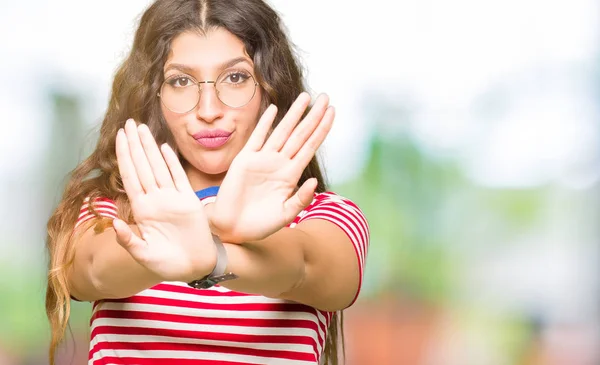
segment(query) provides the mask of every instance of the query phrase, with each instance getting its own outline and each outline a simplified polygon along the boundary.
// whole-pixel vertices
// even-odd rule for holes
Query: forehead
[[[240,57],[244,57],[251,61],[246,52],[245,47],[242,41],[224,28],[217,28],[208,31],[204,34],[197,32],[187,31],[175,37],[171,44],[171,50],[168,58],[165,64],[165,68],[171,63],[183,64],[206,73],[217,69],[220,65],[229,60]]]

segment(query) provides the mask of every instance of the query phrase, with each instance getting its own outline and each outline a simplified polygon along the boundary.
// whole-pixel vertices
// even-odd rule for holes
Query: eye
[[[222,82],[233,84],[240,84],[244,82],[250,78],[251,76],[245,72],[239,71],[235,71],[225,75],[225,76],[222,80]]]
[[[167,84],[168,84],[173,87],[178,88],[188,87],[194,84],[194,82],[190,77],[184,76],[174,76],[176,77],[172,77],[167,80]]]

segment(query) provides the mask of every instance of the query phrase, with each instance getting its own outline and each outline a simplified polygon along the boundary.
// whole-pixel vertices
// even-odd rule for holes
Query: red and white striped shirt
[[[97,301],[93,305],[89,359],[89,365],[127,364],[152,365],[233,365],[266,364],[306,365],[319,363],[327,335],[327,330],[333,313],[319,310],[296,302],[237,292],[218,285],[208,289],[196,290],[181,282],[164,282],[129,298]],[[309,219],[323,219],[334,223],[348,235],[355,249],[360,271],[361,284],[369,241],[369,228],[365,217],[359,208],[349,200],[332,192],[316,194],[312,203],[296,217],[289,227]],[[95,208],[101,216],[112,218],[117,216],[116,204],[108,199],[98,199],[93,202]],[[94,217],[85,201],[75,227]],[[214,201],[215,197],[197,194],[205,204]]]

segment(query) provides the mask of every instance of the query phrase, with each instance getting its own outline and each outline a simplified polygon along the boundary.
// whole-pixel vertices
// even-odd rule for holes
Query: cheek
[[[174,125],[177,118],[177,115],[172,112],[164,107],[161,102],[161,111],[168,128],[172,131],[173,131],[173,125]]]
[[[243,119],[238,121],[238,125],[237,129],[241,131],[242,137],[241,143],[245,143],[250,137],[257,125],[260,115],[257,110],[252,110],[244,114]]]
[[[247,116],[245,121],[244,126],[246,130],[246,137],[249,138],[256,126],[262,114],[261,109],[262,111],[262,104],[261,95],[259,91],[250,105],[245,114]]]
[[[162,106],[162,114],[166,122],[166,124],[169,129],[174,136],[180,133],[182,128],[185,124],[185,121],[181,114],[174,113]]]
[[[166,125],[174,139],[174,141],[178,148],[182,148],[181,144],[184,140],[185,134],[186,136],[185,119],[181,115],[173,113],[167,109],[165,109],[163,105],[162,112]]]

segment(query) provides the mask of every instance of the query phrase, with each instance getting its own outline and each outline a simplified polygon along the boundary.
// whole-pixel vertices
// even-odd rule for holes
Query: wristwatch
[[[213,235],[213,239],[217,249],[217,261],[215,267],[212,272],[201,279],[192,281],[188,283],[189,286],[198,289],[207,289],[221,282],[238,278],[238,276],[232,272],[225,273],[226,268],[227,264],[227,254],[224,246],[222,242],[218,236]]]

